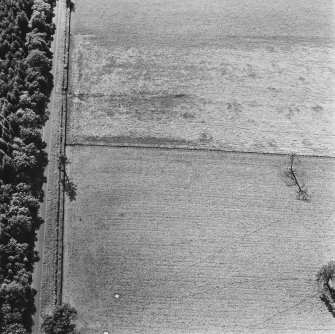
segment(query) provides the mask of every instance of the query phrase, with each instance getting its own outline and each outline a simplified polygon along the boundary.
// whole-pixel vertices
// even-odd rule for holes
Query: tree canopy
[[[34,251],[34,244],[37,230],[43,222],[38,213],[40,201],[43,197],[44,170],[47,163],[47,156],[42,138],[42,129],[47,119],[47,106],[53,85],[51,72],[52,60],[51,43],[55,29],[52,22],[55,0],[1,0],[0,11],[0,199],[0,333],[21,334],[31,333],[32,315],[35,311],[34,302],[35,291],[31,288],[33,267],[37,257]]]
[[[57,307],[56,307],[52,315],[47,316],[44,320],[42,325],[42,329],[45,334],[71,334],[75,333],[75,324],[72,322],[75,321],[77,317],[77,311],[72,307],[66,303],[62,305]]]

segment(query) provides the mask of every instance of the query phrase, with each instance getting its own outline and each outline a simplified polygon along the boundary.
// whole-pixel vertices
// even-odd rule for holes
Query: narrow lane
[[[33,280],[32,287],[38,291],[35,297],[36,312],[33,318],[34,323],[32,332],[38,334],[42,320],[41,315],[41,297],[42,277],[44,253],[44,248],[45,232],[47,227],[46,216],[49,173],[50,169],[48,164],[45,170],[45,174],[47,181],[44,187],[44,192],[45,196],[43,201],[40,206],[40,214],[44,221],[37,233],[37,240],[35,244],[35,250],[38,252],[40,259],[35,265],[33,275]],[[52,72],[54,79],[54,87],[50,98],[50,102],[48,106],[49,118],[44,128],[42,137],[47,145],[46,149],[49,157],[50,155],[52,135],[53,113],[55,105],[56,84],[57,84],[56,76],[59,57],[58,51],[59,41],[64,30],[62,26],[65,13],[63,2],[63,0],[58,0],[56,4],[54,21],[56,25],[56,31],[54,36],[54,40],[52,44],[53,58]]]

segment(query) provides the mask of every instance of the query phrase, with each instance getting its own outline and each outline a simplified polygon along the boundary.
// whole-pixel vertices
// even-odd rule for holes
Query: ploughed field
[[[335,257],[334,243],[335,161],[328,158],[301,158],[299,177],[306,182],[312,201],[307,204],[295,199],[294,189],[286,186],[283,174],[286,163],[286,156],[196,151],[127,148],[70,146],[67,153],[71,163],[68,171],[78,189],[76,202],[66,202],[64,281],[63,298],[79,310],[79,328],[83,334],[97,334],[107,330],[111,333],[229,333],[237,330],[245,333],[294,332],[298,333],[323,331],[330,333],[334,328],[334,319],[316,296],[315,275],[320,266]]]
[[[333,1],[305,1],[271,0],[264,2],[252,1],[246,6],[245,1],[219,0],[176,1],[149,0],[141,1],[101,1],[82,0],[77,4],[73,22],[71,52],[70,109],[68,136],[68,143],[93,143],[98,144],[210,148],[226,150],[285,153],[294,151],[302,154],[321,155],[335,155],[335,123],[334,119],[335,75],[333,35],[334,28]]]
[[[78,309],[78,326],[82,334],[116,333],[216,333],[331,332],[334,327],[333,319],[316,295],[315,274],[321,265],[334,258],[334,232],[335,163],[332,158],[335,152],[334,100],[335,94],[334,35],[335,24],[332,1],[290,0],[245,1],[239,0],[134,0],[82,0],[76,2],[72,22],[67,138],[68,174],[78,188],[76,201],[66,203],[65,213],[63,298]],[[310,204],[296,200],[294,188],[286,187],[284,175],[288,156],[258,153],[303,153],[298,175],[305,183],[311,196]]]

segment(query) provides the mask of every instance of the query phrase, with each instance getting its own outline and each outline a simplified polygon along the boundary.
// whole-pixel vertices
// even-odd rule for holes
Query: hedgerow
[[[42,128],[49,117],[46,111],[54,81],[51,74],[52,56],[50,49],[55,27],[52,21],[55,1],[39,0],[0,0],[0,200],[0,333],[30,333],[33,324],[32,315],[35,311],[34,302],[35,291],[31,286],[34,263],[38,258],[34,251],[36,232],[43,222],[39,214],[39,203],[43,198],[42,186],[45,181],[43,173],[47,163],[47,156],[42,138]]]

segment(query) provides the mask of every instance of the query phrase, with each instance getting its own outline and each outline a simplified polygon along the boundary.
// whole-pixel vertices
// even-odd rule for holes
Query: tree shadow
[[[335,318],[335,305],[334,305],[335,303],[331,303],[328,298],[324,295],[323,294],[320,298],[321,300],[326,306],[329,312],[332,314],[333,318]]]
[[[321,300],[335,319],[335,289],[334,285],[335,269],[335,261],[331,261],[327,264],[322,266],[318,272],[316,276],[316,280],[318,285],[318,289],[320,294],[319,296]]]
[[[296,198],[304,202],[310,202],[310,196],[304,183],[301,179],[302,172],[301,171],[299,167],[300,163],[299,157],[295,154],[293,153],[289,155],[289,160],[284,173],[285,181],[286,186],[291,187],[295,187],[296,189]]]

